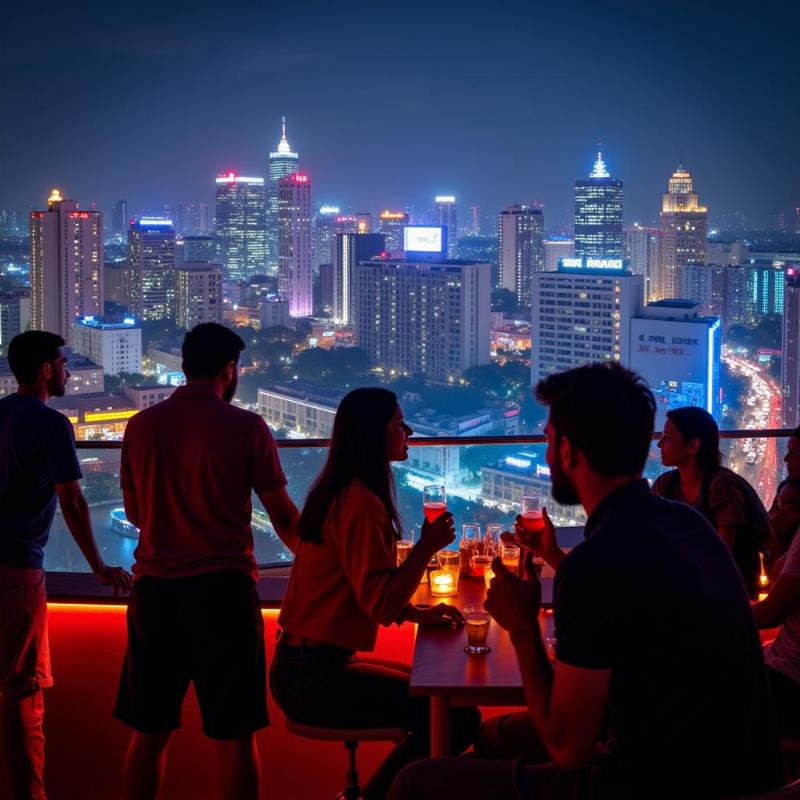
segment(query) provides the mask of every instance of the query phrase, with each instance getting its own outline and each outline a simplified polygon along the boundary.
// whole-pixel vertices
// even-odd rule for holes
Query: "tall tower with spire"
[[[707,255],[707,208],[699,203],[698,194],[694,192],[692,176],[682,163],[669,179],[667,192],[663,194],[660,218],[661,230],[661,251],[655,293],[658,299],[678,298],[682,293],[680,272],[684,266],[705,264]]]
[[[580,179],[575,182],[575,208],[574,227],[575,257],[610,258],[623,258],[622,226],[623,180],[612,178],[604,162],[601,151],[598,145],[597,159],[588,179]]]
[[[282,179],[298,172],[299,168],[299,156],[297,152],[293,152],[287,139],[286,132],[286,118],[282,116],[282,131],[280,140],[275,151],[269,153],[268,164],[269,183],[267,197],[267,256],[268,274],[277,275],[279,250],[278,240],[278,182]]]

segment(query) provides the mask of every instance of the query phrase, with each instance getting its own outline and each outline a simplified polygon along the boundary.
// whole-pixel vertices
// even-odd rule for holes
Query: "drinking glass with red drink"
[[[446,512],[447,508],[446,494],[444,485],[428,485],[423,488],[423,506],[425,518],[429,523],[434,521],[442,514]]]
[[[538,539],[544,531],[545,525],[543,514],[544,500],[541,495],[527,495],[522,497],[521,502],[521,513],[519,523],[526,535],[523,544],[530,546],[534,546],[538,543]]]

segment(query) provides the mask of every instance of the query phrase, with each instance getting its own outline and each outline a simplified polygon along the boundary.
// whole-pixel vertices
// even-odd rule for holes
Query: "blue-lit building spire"
[[[593,178],[609,178],[610,176],[602,157],[601,146],[602,145],[598,144],[597,158],[594,164],[593,170],[589,177]]]
[[[574,222],[575,256],[579,258],[621,259],[623,255],[622,238],[622,218],[623,184],[622,180],[611,177],[603,160],[601,147],[598,143],[597,157],[591,175],[586,179],[580,179],[575,182],[575,215]]]

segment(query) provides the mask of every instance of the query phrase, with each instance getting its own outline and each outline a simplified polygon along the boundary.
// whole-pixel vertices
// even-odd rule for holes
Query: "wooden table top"
[[[453,628],[418,627],[416,638],[409,693],[416,695],[440,694],[486,705],[520,705],[524,703],[522,684],[515,652],[508,635],[495,621],[491,619],[487,640],[492,651],[483,655],[472,655],[465,652],[466,634],[463,627]],[[486,592],[483,578],[461,578],[457,595],[448,598],[432,597],[427,585],[422,585],[412,600],[416,604],[432,604],[446,602],[460,608],[472,604],[483,604]],[[543,632],[553,630],[552,614],[548,610],[539,616]]]

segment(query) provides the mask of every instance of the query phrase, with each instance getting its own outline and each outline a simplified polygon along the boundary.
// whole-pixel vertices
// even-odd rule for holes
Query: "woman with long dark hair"
[[[408,762],[428,754],[429,706],[427,698],[408,696],[410,666],[356,655],[374,650],[379,626],[408,621],[424,625],[450,625],[462,622],[459,610],[443,603],[433,607],[418,608],[409,603],[433,554],[454,541],[453,519],[449,512],[422,526],[420,539],[403,564],[397,566],[396,543],[403,531],[396,506],[391,462],[408,458],[408,438],[412,433],[392,392],[379,388],[355,389],[343,399],[336,414],[327,462],[310,490],[298,524],[300,541],[279,618],[281,632],[270,674],[271,691],[277,703],[292,721],[323,727],[402,727],[410,733],[406,742],[396,745],[363,789],[364,800],[384,797],[397,771]],[[481,718],[475,708],[455,708],[451,720],[454,755],[467,748]]]
[[[767,511],[752,486],[743,478],[721,464],[719,428],[711,414],[699,407],[683,407],[667,412],[663,434],[658,443],[663,465],[676,468],[659,476],[652,487],[655,494],[689,504],[705,516],[730,549],[750,593],[753,598],[758,594],[759,550],[767,545],[770,529]]]

